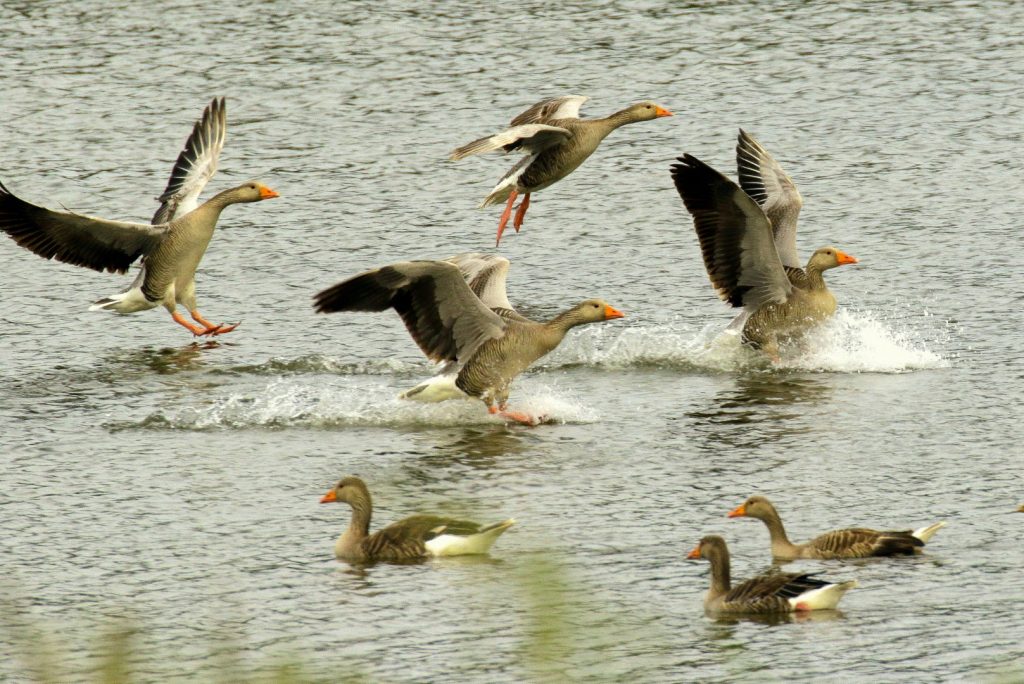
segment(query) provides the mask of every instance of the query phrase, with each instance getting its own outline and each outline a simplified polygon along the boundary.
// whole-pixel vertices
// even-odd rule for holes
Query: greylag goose
[[[779,361],[779,344],[802,333],[833,315],[837,302],[822,278],[823,271],[842,265],[857,263],[857,259],[833,247],[824,247],[815,251],[803,268],[799,266],[795,243],[797,220],[802,201],[796,187],[780,166],[757,141],[741,130],[737,150],[740,186],[688,153],[677,160],[681,162],[671,167],[676,188],[693,218],[707,272],[720,297],[735,307],[743,307],[744,311],[729,328],[742,328],[743,342],[760,349],[775,361]]]
[[[484,207],[504,201],[506,205],[499,221],[496,244],[500,244],[501,237],[511,215],[513,205],[518,195],[523,194],[523,198],[516,212],[513,225],[517,233],[521,227],[532,193],[542,190],[570,174],[594,152],[606,136],[622,125],[673,115],[670,111],[650,101],[641,102],[602,118],[580,119],[579,112],[582,104],[590,98],[583,96],[566,96],[545,100],[534,105],[513,119],[509,128],[495,135],[476,140],[454,150],[449,157],[453,161],[472,155],[502,149],[506,152],[517,150],[527,153],[498,183],[480,206]]]
[[[372,514],[372,500],[364,480],[350,475],[339,481],[337,485],[320,499],[320,503],[344,502],[350,505],[352,512],[350,524],[335,543],[335,557],[354,562],[388,561],[393,562],[421,560],[428,557],[485,554],[500,535],[516,522],[512,519],[482,527],[478,523],[430,515],[416,515],[408,517],[370,534],[369,530]]]
[[[764,522],[769,531],[772,557],[786,560],[799,559],[842,559],[917,554],[937,531],[945,526],[946,522],[939,522],[916,530],[885,531],[863,528],[852,528],[830,531],[802,544],[794,544],[789,541],[777,510],[767,498],[760,496],[752,496],[728,514],[729,518],[742,517],[756,518]]]
[[[753,577],[733,587],[731,583],[729,553],[724,539],[714,534],[702,538],[696,547],[687,555],[687,559],[705,559],[710,562],[712,579],[710,588],[705,597],[704,604],[705,610],[710,613],[742,613],[753,614],[784,613],[835,609],[845,592],[858,585],[856,581],[831,583],[818,579],[812,574],[774,572]]]
[[[231,204],[258,201],[278,197],[277,193],[260,183],[248,182],[216,195],[197,208],[197,198],[215,172],[226,129],[226,111],[222,97],[212,101],[196,124],[176,162],[152,224],[130,223],[46,209],[18,198],[0,183],[0,228],[20,245],[40,256],[100,271],[123,273],[141,256],[141,269],[135,280],[124,291],[93,303],[90,310],[109,310],[124,314],[165,306],[175,321],[196,335],[217,335],[233,331],[237,325],[214,324],[203,318],[197,308],[194,275],[211,239],[222,209]],[[177,310],[177,304],[183,305],[199,325],[188,322]]]
[[[625,315],[601,299],[593,299],[582,302],[546,322],[537,322],[520,315],[508,301],[505,289],[509,261],[496,255],[462,254],[445,261],[413,261],[399,262],[359,274],[315,295],[315,309],[321,313],[348,311],[381,311],[392,308],[400,315],[413,339],[428,358],[445,364],[441,375],[450,379],[462,394],[482,399],[490,413],[528,424],[535,422],[526,414],[506,410],[511,381],[536,361],[557,347],[570,329],[580,325],[620,318]],[[425,383],[403,395],[428,401],[438,401],[451,397],[443,392],[431,390],[432,383]]]

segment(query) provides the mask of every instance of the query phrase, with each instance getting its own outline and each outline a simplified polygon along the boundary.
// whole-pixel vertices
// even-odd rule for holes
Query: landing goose
[[[431,515],[416,515],[405,518],[371,534],[369,530],[372,514],[372,499],[364,481],[353,475],[344,478],[320,499],[320,503],[344,502],[349,504],[352,510],[351,523],[335,543],[335,554],[338,558],[354,562],[390,561],[395,562],[420,560],[429,557],[485,554],[500,535],[516,522],[512,519],[486,526],[472,522]]]
[[[325,313],[344,311],[381,311],[392,308],[400,315],[414,340],[429,359],[446,364],[442,376],[449,378],[461,393],[482,399],[491,413],[524,423],[532,423],[534,419],[522,413],[505,410],[512,380],[537,360],[557,347],[571,328],[584,324],[622,318],[622,313],[598,298],[584,301],[546,322],[537,322],[520,315],[508,301],[504,285],[510,262],[501,256],[469,253],[456,256],[444,261],[409,261],[396,263],[362,273],[318,293],[314,305],[318,312]],[[434,401],[450,398],[450,394],[433,390],[430,382],[406,392],[406,397]]]
[[[850,528],[831,531],[818,536],[804,544],[794,544],[789,541],[778,512],[769,500],[762,496],[752,496],[728,514],[729,518],[742,517],[756,518],[764,522],[770,533],[772,556],[778,559],[788,560],[801,558],[808,559],[843,559],[918,554],[934,534],[947,523],[940,522],[915,530],[885,531],[863,528]]]
[[[542,190],[568,175],[585,161],[611,132],[623,125],[673,115],[669,111],[650,101],[641,102],[603,118],[581,119],[579,115],[581,105],[590,98],[583,96],[564,96],[541,101],[514,118],[509,128],[495,135],[476,140],[454,150],[449,157],[453,161],[469,156],[501,149],[507,152],[519,149],[526,154],[498,183],[480,206],[484,207],[508,200],[499,222],[496,244],[500,244],[501,237],[511,215],[513,205],[519,193],[524,195],[513,220],[514,228],[518,233],[530,202],[531,193]]]
[[[211,239],[222,209],[231,204],[258,201],[278,197],[277,193],[260,183],[248,182],[216,195],[197,208],[197,198],[216,169],[226,130],[226,114],[224,99],[212,100],[196,124],[176,162],[152,224],[121,222],[74,213],[50,210],[30,203],[16,196],[0,183],[0,228],[19,244],[40,256],[100,271],[123,273],[141,256],[141,270],[130,286],[121,293],[96,301],[90,310],[109,310],[124,314],[165,306],[175,322],[197,335],[219,335],[233,330],[236,326],[211,323],[202,317],[196,306],[194,275]],[[199,325],[188,322],[177,310],[177,304],[183,305]]]
[[[687,559],[707,559],[711,565],[711,586],[705,597],[704,603],[705,611],[714,614],[751,614],[784,613],[835,609],[845,592],[858,585],[856,581],[831,583],[818,579],[812,574],[774,572],[753,577],[735,586],[731,584],[729,552],[724,539],[714,534],[702,538],[696,547],[687,555]]]
[[[841,265],[857,263],[857,259],[833,247],[824,247],[815,251],[802,269],[799,265],[795,243],[798,214],[803,203],[795,185],[778,164],[757,141],[741,130],[737,150],[740,186],[689,154],[683,155],[671,169],[676,188],[693,218],[707,272],[720,297],[735,307],[743,307],[744,311],[729,327],[741,328],[743,340],[778,362],[780,343],[800,335],[808,329],[832,316],[836,308],[836,300],[825,284],[822,275],[824,271]]]

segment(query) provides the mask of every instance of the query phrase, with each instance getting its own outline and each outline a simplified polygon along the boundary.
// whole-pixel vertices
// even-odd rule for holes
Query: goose
[[[16,196],[0,182],[0,228],[21,246],[42,257],[101,271],[126,273],[132,263],[141,257],[141,268],[135,280],[122,292],[96,301],[89,310],[105,310],[125,314],[165,306],[174,321],[196,336],[214,336],[233,331],[238,325],[214,324],[202,317],[196,306],[194,275],[211,239],[222,209],[232,204],[254,202],[278,197],[277,193],[261,183],[250,181],[215,195],[201,206],[197,205],[198,196],[215,172],[226,133],[226,110],[223,98],[214,99],[205,109],[176,161],[166,189],[158,199],[161,203],[150,224],[123,222],[68,212],[56,211],[32,204]],[[184,305],[197,325],[186,320],[177,310],[178,304]]]
[[[512,224],[517,233],[520,229],[533,192],[541,191],[568,175],[584,162],[611,132],[623,125],[673,115],[670,111],[650,101],[639,102],[603,118],[580,119],[580,108],[589,98],[585,96],[563,96],[540,101],[514,118],[507,129],[497,134],[475,140],[453,151],[449,158],[454,161],[473,155],[501,149],[506,153],[517,149],[527,153],[499,182],[479,206],[483,207],[506,201],[506,206],[500,218],[496,241],[498,245],[510,217],[515,200],[521,193],[523,197]]]
[[[733,306],[745,309],[729,326],[730,330],[740,330],[743,342],[762,351],[778,363],[780,343],[800,335],[833,315],[837,302],[825,283],[822,272],[842,265],[859,263],[856,258],[830,246],[817,249],[801,269],[795,243],[798,215],[803,202],[795,185],[778,163],[756,140],[741,129],[737,147],[740,185],[691,155],[685,154],[670,168],[676,188],[693,219],[707,272],[720,297]]]
[[[705,597],[704,604],[707,613],[746,613],[751,614],[784,613],[835,609],[845,592],[857,586],[857,581],[833,583],[818,579],[812,574],[774,572],[753,577],[733,587],[730,575],[730,556],[724,539],[716,535],[710,535],[702,538],[696,547],[687,555],[687,559],[705,559],[710,562],[712,579],[710,588]]]
[[[863,528],[850,528],[826,532],[803,544],[793,544],[789,541],[779,514],[771,502],[763,496],[751,496],[728,514],[728,518],[745,517],[761,519],[769,530],[771,542],[771,554],[778,559],[789,560],[801,558],[808,559],[842,559],[919,554],[925,545],[937,531],[947,524],[943,521],[915,530],[885,531]]]
[[[352,516],[348,527],[336,541],[335,554],[338,558],[354,562],[388,561],[393,562],[412,561],[431,557],[486,554],[497,538],[515,523],[514,518],[483,527],[477,523],[431,515],[416,515],[405,518],[370,534],[369,530],[372,514],[372,499],[365,482],[357,476],[346,476],[320,499],[320,503],[346,502],[352,508]]]
[[[581,325],[621,318],[625,315],[600,298],[586,300],[545,322],[533,321],[519,314],[508,301],[505,284],[510,261],[497,255],[466,253],[444,260],[398,262],[362,273],[315,294],[315,311],[322,313],[349,311],[383,311],[391,307],[400,315],[413,339],[428,358],[445,364],[440,375],[462,395],[480,398],[491,413],[526,424],[533,424],[533,419],[524,413],[506,410],[511,381],[536,361],[557,347],[571,328]],[[441,401],[453,395],[436,389],[437,383],[431,381],[407,392],[404,396],[429,401]]]

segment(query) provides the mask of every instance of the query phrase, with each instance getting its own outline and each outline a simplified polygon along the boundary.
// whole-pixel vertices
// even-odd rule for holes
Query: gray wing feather
[[[157,199],[162,203],[151,221],[155,224],[166,223],[186,214],[196,208],[199,195],[216,172],[219,158],[226,136],[226,110],[224,98],[214,98],[204,111],[201,119],[197,121],[174,166],[164,193]]]
[[[0,228],[20,245],[42,257],[96,270],[124,273],[136,259],[153,251],[166,235],[166,227],[115,221],[69,212],[59,212],[34,205],[15,196],[0,182]]]
[[[479,253],[463,253],[449,258],[447,261],[457,266],[473,293],[490,309],[498,309],[515,310],[507,298],[506,284],[507,276],[510,265],[509,260],[499,255]]]
[[[580,107],[590,98],[586,96],[563,96],[544,100],[535,104],[514,118],[510,123],[511,127],[534,123],[548,123],[554,120],[570,118],[579,118]]]
[[[783,303],[792,291],[792,286],[783,267],[773,241],[770,222],[758,204],[734,182],[694,157],[686,154],[671,169],[677,190],[693,218],[707,272],[720,297],[734,306],[755,309],[770,302]]]
[[[573,134],[567,129],[541,124],[528,124],[510,128],[495,135],[478,139],[458,148],[452,152],[449,158],[454,161],[473,155],[484,153],[507,147],[514,148],[521,148],[525,151],[535,153],[561,143],[568,139]]]
[[[778,163],[757,140],[740,128],[736,150],[739,183],[743,190],[760,205],[771,222],[776,248],[784,266],[796,268],[801,266],[797,253],[796,244],[797,226],[802,200],[795,184]]]
[[[355,276],[317,294],[314,305],[318,312],[357,311],[381,311],[392,307],[401,316],[412,337],[427,357],[438,362],[465,361],[487,340],[502,337],[506,326],[505,321],[490,309],[473,293],[456,265],[443,261],[410,261],[396,263]]]

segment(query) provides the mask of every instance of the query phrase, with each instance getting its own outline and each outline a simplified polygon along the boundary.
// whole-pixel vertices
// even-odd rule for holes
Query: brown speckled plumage
[[[731,584],[729,551],[723,538],[715,535],[704,536],[688,557],[692,559],[706,559],[711,565],[711,585],[704,599],[705,610],[714,613],[737,613],[756,614],[787,613],[795,611],[791,600],[809,591],[835,586],[840,594],[856,584],[852,582],[837,585],[818,579],[811,574],[775,572],[755,576],[735,586]]]
[[[911,555],[921,552],[927,540],[943,523],[931,526],[920,531],[906,530],[881,531],[867,528],[849,528],[827,532],[803,544],[794,544],[789,541],[779,514],[771,502],[763,496],[752,496],[730,513],[730,517],[747,517],[759,519],[764,522],[769,531],[772,556],[779,559],[844,559],[880,556]]]
[[[344,502],[350,504],[352,515],[349,526],[339,538],[335,547],[336,556],[350,561],[363,562],[383,561],[392,562],[415,561],[434,555],[462,555],[433,553],[428,546],[429,542],[445,535],[468,538],[476,536],[476,547],[470,539],[470,553],[485,552],[496,538],[515,522],[510,520],[485,526],[469,521],[431,515],[413,515],[387,526],[371,534],[369,530],[373,509],[371,496],[364,481],[354,475],[344,478],[321,499],[321,503]]]

